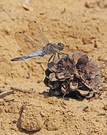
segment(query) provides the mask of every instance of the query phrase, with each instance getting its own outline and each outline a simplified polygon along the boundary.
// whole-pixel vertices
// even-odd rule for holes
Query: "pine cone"
[[[50,87],[49,95],[54,96],[72,96],[70,97],[75,96],[81,99],[86,98],[90,98],[94,96],[96,91],[97,91],[101,88],[102,84],[102,80],[100,74],[99,68],[97,66],[86,54],[80,51],[76,51],[69,55],[63,55],[63,57],[58,59],[56,60],[58,61],[52,61],[48,63],[48,67],[45,72],[46,76],[44,82],[46,86]]]

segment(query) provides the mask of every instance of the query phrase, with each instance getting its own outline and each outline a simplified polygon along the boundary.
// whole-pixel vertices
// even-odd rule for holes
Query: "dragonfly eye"
[[[59,50],[63,50],[64,48],[64,44],[62,43],[58,43]]]

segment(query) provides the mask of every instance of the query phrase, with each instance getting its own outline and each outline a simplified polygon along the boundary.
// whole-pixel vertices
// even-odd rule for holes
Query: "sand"
[[[0,0],[0,56],[0,135],[24,135],[28,134],[41,135],[107,135],[107,70],[106,65],[107,67],[107,4],[106,0],[56,0],[31,0],[27,8],[23,6],[23,0],[14,1],[16,0]],[[22,53],[15,39],[14,34],[15,32],[25,30],[27,27],[27,25],[30,20],[36,20],[50,42],[63,42],[65,46],[64,52],[69,54],[76,50],[79,50],[84,52],[97,63],[101,71],[101,75],[104,82],[103,88],[101,90],[101,95],[96,97],[89,100],[85,99],[81,101],[74,99],[65,97],[65,100],[61,97],[48,97],[48,89],[43,82],[45,77],[44,70],[46,66],[49,56],[34,58],[29,60],[16,62],[12,62],[10,61],[12,58],[20,56]]]

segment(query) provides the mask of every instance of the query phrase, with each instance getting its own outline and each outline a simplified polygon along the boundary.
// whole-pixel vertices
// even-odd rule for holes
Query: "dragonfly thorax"
[[[57,51],[62,51],[64,48],[64,44],[62,43],[57,43],[59,44],[53,43],[48,43],[47,47],[48,46],[53,48]]]
[[[64,48],[64,44],[62,43],[57,43],[59,44],[53,43],[48,43],[47,48],[51,53],[54,52],[62,51]]]
[[[56,44],[57,43],[48,43],[47,46],[46,46],[42,49],[43,53],[43,55],[48,54],[53,54],[57,52],[62,51],[64,48],[64,44],[60,43]]]

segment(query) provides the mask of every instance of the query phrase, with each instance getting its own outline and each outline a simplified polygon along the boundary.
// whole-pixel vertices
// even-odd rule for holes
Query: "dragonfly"
[[[14,35],[17,42],[19,46],[24,54],[23,56],[17,57],[10,60],[13,61],[18,61],[28,59],[33,57],[42,56],[50,54],[52,54],[50,59],[54,57],[55,57],[56,54],[60,54],[61,52],[64,48],[64,44],[62,43],[50,43],[47,38],[43,32],[40,28],[37,22],[35,21],[30,21],[28,24],[28,29],[25,31],[20,32],[16,32]]]

